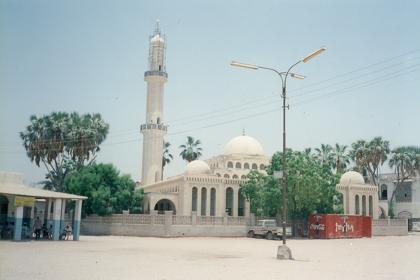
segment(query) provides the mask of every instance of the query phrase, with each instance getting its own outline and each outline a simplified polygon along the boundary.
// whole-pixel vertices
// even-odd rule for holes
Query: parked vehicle
[[[271,240],[277,238],[282,238],[282,227],[278,227],[275,220],[273,219],[266,219],[264,220],[259,220],[256,226],[250,228],[248,232],[248,237],[252,238],[258,236],[262,236],[266,238]],[[286,228],[286,234],[287,236],[291,236],[292,231],[290,226],[289,226],[287,227]]]

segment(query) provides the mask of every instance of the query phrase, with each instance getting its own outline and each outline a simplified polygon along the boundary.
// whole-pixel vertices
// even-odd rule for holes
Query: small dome
[[[364,178],[363,177],[360,173],[353,171],[348,171],[341,176],[339,184],[341,185],[360,184],[365,184]]]
[[[255,139],[249,136],[243,135],[236,137],[232,139],[225,145],[224,150],[224,154],[227,155],[235,154],[254,155],[264,155],[264,152],[262,147],[260,143]]]
[[[207,163],[201,160],[195,160],[191,162],[186,166],[185,173],[187,175],[197,175],[210,174],[211,172],[210,168]]]

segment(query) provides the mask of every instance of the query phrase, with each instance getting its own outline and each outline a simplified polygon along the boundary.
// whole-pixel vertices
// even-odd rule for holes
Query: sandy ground
[[[160,279],[170,280],[175,279],[266,279],[416,279],[420,279],[420,233],[402,237],[377,237],[370,239],[316,240],[291,240],[287,243],[292,250],[295,260],[291,261],[281,261],[276,259],[276,250],[281,241],[272,241],[261,239],[235,238],[149,238],[108,236],[100,237],[82,236],[80,242],[66,241],[42,241],[20,242],[0,241],[0,279],[41,279],[45,280],[54,279],[62,280],[73,279]]]

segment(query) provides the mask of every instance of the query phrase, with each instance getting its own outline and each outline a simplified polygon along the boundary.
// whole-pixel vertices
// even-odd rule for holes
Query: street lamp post
[[[287,213],[286,192],[286,85],[287,77],[290,76],[297,79],[304,79],[305,76],[290,72],[295,66],[302,62],[305,63],[326,50],[325,46],[321,48],[302,59],[290,66],[286,72],[281,72],[273,68],[249,64],[241,63],[236,61],[232,61],[231,64],[233,66],[245,68],[254,70],[263,69],[272,71],[279,75],[282,83],[282,95],[281,95],[283,103],[283,138],[282,157],[283,161],[282,180],[282,204],[283,208],[282,221],[282,241],[283,245],[278,247],[277,258],[280,259],[292,259],[291,250],[287,247],[286,242],[286,218]]]

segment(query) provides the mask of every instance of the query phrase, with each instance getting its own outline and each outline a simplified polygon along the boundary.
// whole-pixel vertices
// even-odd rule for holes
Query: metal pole
[[[282,237],[282,241],[283,245],[286,245],[286,214],[287,216],[286,205],[286,92],[285,83],[283,83],[282,91],[283,105],[283,163],[282,184],[282,195],[283,213],[282,230],[283,232]],[[285,80],[287,77],[286,75]]]

